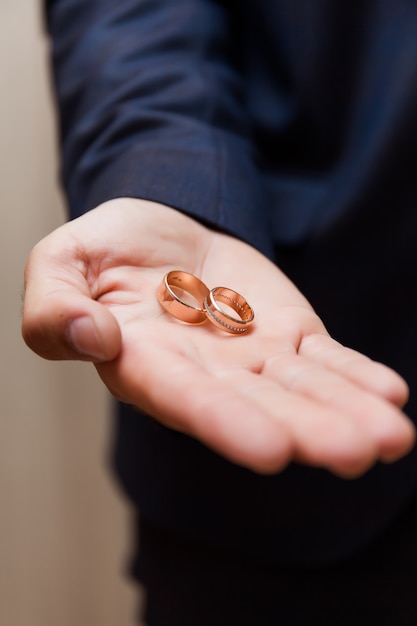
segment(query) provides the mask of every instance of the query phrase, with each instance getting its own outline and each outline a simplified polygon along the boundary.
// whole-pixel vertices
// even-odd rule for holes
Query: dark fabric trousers
[[[145,587],[146,601],[143,618],[147,626],[407,626],[417,626],[417,499],[415,499],[382,537],[378,538],[363,552],[335,565],[317,569],[293,570],[289,568],[272,568],[234,554],[219,553],[165,532],[142,520],[136,526],[138,545],[132,568],[132,575]]]

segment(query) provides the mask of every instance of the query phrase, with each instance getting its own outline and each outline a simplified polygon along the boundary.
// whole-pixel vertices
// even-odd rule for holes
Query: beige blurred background
[[[64,220],[63,203],[58,189],[53,110],[48,80],[46,35],[42,32],[39,0],[0,0],[0,221],[1,322],[0,401],[0,624],[6,626],[127,626],[135,624],[136,591],[122,574],[129,545],[129,512],[105,465],[111,431],[108,398],[90,365],[45,362],[31,353],[20,338],[22,272],[27,254],[35,242]]]

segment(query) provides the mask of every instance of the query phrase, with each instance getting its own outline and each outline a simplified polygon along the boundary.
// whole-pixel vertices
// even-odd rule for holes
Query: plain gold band
[[[174,270],[167,273],[159,287],[157,293],[158,300],[163,308],[176,318],[184,322],[191,324],[201,324],[205,322],[207,318],[204,306],[205,297],[209,294],[209,289],[203,282],[193,275],[187,272],[180,270]],[[176,289],[182,291],[191,295],[201,307],[194,306],[185,301],[176,293]]]
[[[238,293],[228,288],[222,287],[216,287],[207,294],[204,301],[204,306],[207,318],[218,328],[226,332],[233,334],[242,334],[247,332],[254,319],[254,312],[252,308],[244,298]],[[237,313],[237,315],[232,315],[221,307],[220,302]]]

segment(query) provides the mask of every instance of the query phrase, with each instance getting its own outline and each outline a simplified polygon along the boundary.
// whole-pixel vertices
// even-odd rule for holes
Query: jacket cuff
[[[268,256],[272,255],[271,234],[267,204],[257,170],[247,153],[247,145],[224,146],[220,145],[180,148],[167,148],[166,144],[159,146],[152,140],[152,145],[141,142],[111,161],[108,165],[100,168],[100,173],[94,178],[86,165],[77,169],[77,180],[68,184],[71,217],[76,217],[108,200],[120,197],[133,197],[157,202],[181,211],[213,228],[224,231],[252,245]],[[229,141],[237,144],[245,142],[230,136]],[[83,188],[89,191],[83,194]]]

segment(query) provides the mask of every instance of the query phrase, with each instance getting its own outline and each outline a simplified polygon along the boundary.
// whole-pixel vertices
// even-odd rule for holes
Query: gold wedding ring
[[[204,300],[209,293],[209,289],[203,282],[193,275],[187,272],[179,270],[173,270],[166,274],[157,292],[158,299],[162,307],[177,319],[190,324],[201,324],[205,322],[207,318],[204,306]]]
[[[207,294],[204,301],[204,306],[207,317],[216,327],[226,332],[233,334],[241,334],[247,332],[254,318],[254,312],[252,308],[244,298],[237,292],[225,287],[216,287]]]

